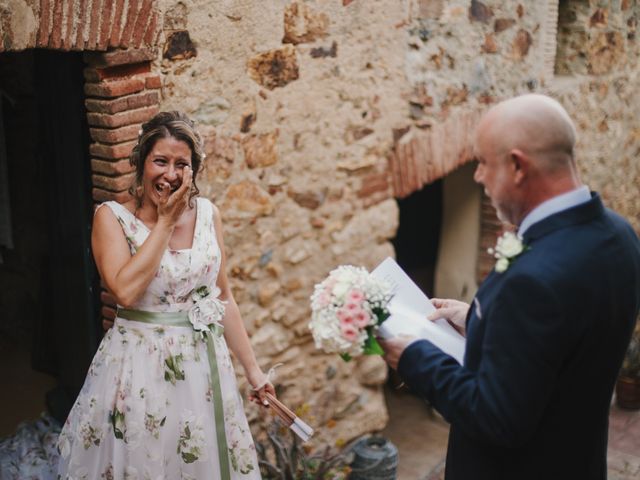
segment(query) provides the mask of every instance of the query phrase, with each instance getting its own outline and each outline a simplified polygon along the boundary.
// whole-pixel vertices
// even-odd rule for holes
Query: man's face
[[[474,147],[474,153],[478,163],[474,176],[476,182],[483,185],[485,193],[491,200],[492,204],[496,210],[498,218],[502,221],[517,225],[518,221],[517,212],[517,206],[513,165],[509,160],[509,152],[501,149],[499,143],[492,138],[485,123],[479,126]]]

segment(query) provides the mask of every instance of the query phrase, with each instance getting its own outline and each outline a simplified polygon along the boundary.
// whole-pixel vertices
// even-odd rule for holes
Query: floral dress
[[[211,350],[204,335],[190,326],[172,326],[129,320],[118,317],[102,341],[89,369],[84,385],[60,434],[58,445],[61,454],[58,479],[152,480],[199,479],[260,479],[255,448],[244,412],[226,342],[221,334],[211,334]],[[166,249],[157,273],[145,292],[131,309],[148,312],[190,312],[203,290],[211,289],[210,294],[216,301],[220,292],[216,285],[221,259],[213,224],[213,207],[207,199],[196,198],[196,224],[192,248],[180,250]],[[106,202],[121,224],[133,256],[149,234],[148,228],[123,206],[115,202]],[[217,363],[217,374],[213,375],[213,368]]]

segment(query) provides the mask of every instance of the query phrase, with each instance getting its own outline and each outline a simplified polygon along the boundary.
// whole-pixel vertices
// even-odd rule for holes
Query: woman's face
[[[173,137],[166,137],[158,140],[147,156],[144,163],[143,177],[144,197],[152,202],[152,204],[157,205],[160,198],[164,196],[172,193],[179,188],[182,183],[183,175],[185,167],[192,167],[192,162],[191,160],[192,152],[188,144]]]

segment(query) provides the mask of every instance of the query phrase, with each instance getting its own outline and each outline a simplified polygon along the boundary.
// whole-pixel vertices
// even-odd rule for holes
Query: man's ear
[[[509,160],[514,173],[515,184],[518,185],[522,184],[522,183],[528,175],[530,167],[530,159],[525,153],[518,149],[514,149],[510,151]]]

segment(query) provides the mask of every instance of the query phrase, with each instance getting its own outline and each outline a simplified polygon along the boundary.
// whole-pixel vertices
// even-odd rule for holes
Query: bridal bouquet
[[[312,317],[309,326],[315,341],[316,347],[328,353],[338,353],[345,361],[349,361],[352,357],[364,354],[385,354],[375,337],[379,325],[391,315],[387,306],[392,297],[391,286],[385,282],[372,276],[363,267],[347,266],[340,266],[329,273],[325,280],[315,286],[311,299]]]

